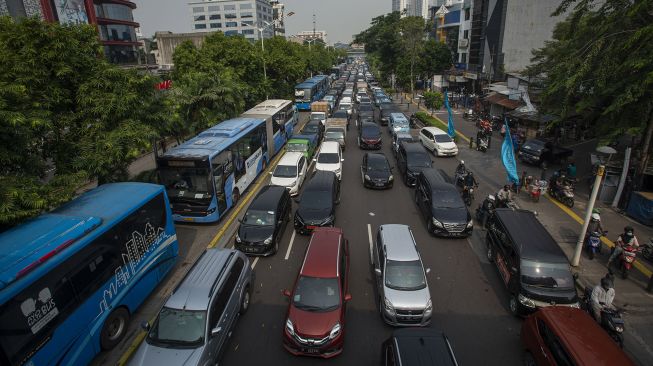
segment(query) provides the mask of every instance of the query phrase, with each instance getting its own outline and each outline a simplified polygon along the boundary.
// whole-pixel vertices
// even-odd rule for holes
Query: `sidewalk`
[[[640,365],[653,365],[653,294],[646,292],[647,281],[651,274],[652,265],[640,256],[637,260],[637,268],[632,270],[628,279],[624,281],[614,268],[616,294],[615,305],[624,310],[624,316],[626,324],[626,351]],[[574,208],[570,209],[545,195],[536,204],[523,192],[516,198],[520,207],[537,212],[539,219],[558,243],[570,260],[573,256],[587,205],[586,197],[576,197]],[[653,236],[653,229],[640,224],[602,204],[598,203],[595,207],[601,208],[601,215],[604,229],[609,231],[608,237],[603,239],[603,252],[593,260],[589,260],[584,250],[581,259],[580,266],[572,269],[579,274],[578,285],[580,295],[585,287],[596,285],[607,272],[606,264],[610,253],[609,246],[614,245],[611,239],[615,239],[627,225],[633,226],[641,245]],[[457,132],[465,136],[474,136],[477,130],[473,123],[462,118],[463,109],[454,110],[454,124]],[[501,140],[495,139],[487,154],[495,157],[500,162]],[[526,166],[518,163],[518,171],[526,170],[532,175],[540,177],[541,169],[534,166]],[[446,110],[442,109],[431,114],[446,124],[447,116]],[[417,110],[414,103],[408,112]],[[420,105],[420,110],[431,113]],[[502,169],[499,163],[495,169]],[[552,172],[553,166],[547,171]]]

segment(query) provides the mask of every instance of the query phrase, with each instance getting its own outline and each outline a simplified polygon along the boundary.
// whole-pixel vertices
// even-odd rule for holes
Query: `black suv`
[[[472,234],[473,226],[473,220],[456,187],[448,182],[448,177],[441,171],[432,168],[422,169],[418,176],[415,191],[415,202],[427,223],[427,228],[430,233],[440,236],[459,237],[466,237]]]
[[[553,305],[579,307],[578,299],[574,281],[567,258],[556,242],[531,211],[506,209],[496,209],[495,214],[488,219],[486,239],[488,260],[495,263],[502,279],[509,291],[509,307],[514,316],[532,312],[539,308]]]
[[[339,203],[340,195],[340,182],[334,172],[318,170],[306,185],[299,201],[299,205],[294,216],[294,227],[296,232],[302,234],[310,234],[315,227],[328,226],[334,226],[335,218],[335,205]]]
[[[399,147],[397,154],[397,164],[400,174],[402,174],[404,182],[407,186],[415,186],[417,176],[422,169],[432,167],[432,163],[430,155],[420,143],[414,142],[402,142]]]
[[[405,328],[395,330],[390,338],[383,343],[381,353],[381,366],[430,366],[434,365],[445,366],[457,366],[458,364],[449,341],[443,332],[430,328]]]
[[[265,186],[258,194],[249,206],[245,214],[241,220],[235,239],[235,248],[249,255],[270,255],[276,253],[282,236],[287,224],[290,220],[291,208],[291,201],[289,192],[285,187],[279,186]]]
[[[363,122],[360,126],[358,137],[358,146],[362,149],[381,149],[382,145],[382,135],[381,131],[379,127],[376,123],[368,122]]]

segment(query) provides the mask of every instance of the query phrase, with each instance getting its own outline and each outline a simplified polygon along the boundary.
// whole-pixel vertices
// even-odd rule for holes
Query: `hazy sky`
[[[373,17],[390,12],[392,0],[285,0],[285,13],[296,12],[290,17],[286,17],[286,34],[291,35],[303,30],[313,30],[312,15],[316,14],[316,30],[326,30],[328,43],[341,42],[350,42],[353,35],[367,28]],[[139,6],[134,11],[134,19],[141,24],[141,30],[145,36],[151,36],[156,31],[191,32],[191,19],[186,0],[132,0]]]

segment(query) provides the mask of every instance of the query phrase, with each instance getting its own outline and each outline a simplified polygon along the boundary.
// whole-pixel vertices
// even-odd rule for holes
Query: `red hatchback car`
[[[630,366],[634,364],[612,338],[584,311],[576,308],[563,306],[551,306],[542,308],[527,317],[522,324],[521,337],[525,353],[525,365],[552,366],[561,365],[592,366],[606,366],[611,365]]]
[[[282,291],[290,300],[284,332],[283,343],[286,350],[295,355],[305,355],[326,358],[334,357],[342,352],[344,341],[346,302],[351,299],[348,288],[349,254],[348,242],[344,237],[341,229],[332,227],[321,227],[314,230],[305,255],[304,261],[292,291],[286,290]]]

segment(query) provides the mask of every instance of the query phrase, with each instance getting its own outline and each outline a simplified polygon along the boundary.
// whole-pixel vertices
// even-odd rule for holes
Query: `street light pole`
[[[263,32],[265,28],[270,26],[273,25],[265,21],[261,22],[266,24],[266,26],[260,27],[256,27],[259,33],[259,37],[261,42],[262,56],[263,71],[266,96],[266,100],[268,99],[267,82],[267,74],[265,56],[264,41]],[[241,25],[250,26],[252,26],[252,24],[241,22]]]

